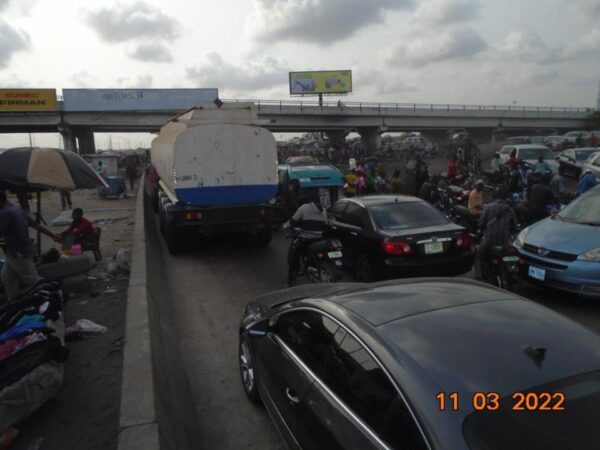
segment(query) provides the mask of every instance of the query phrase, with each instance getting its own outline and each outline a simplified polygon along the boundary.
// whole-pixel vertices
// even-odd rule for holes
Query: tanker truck
[[[245,234],[248,242],[254,245],[267,246],[271,240],[272,228],[270,201],[275,197],[277,190],[277,161],[276,142],[271,132],[260,126],[267,123],[259,120],[254,105],[250,103],[224,104],[217,105],[211,103],[198,106],[175,117],[162,127],[158,136],[152,141],[151,158],[159,177],[158,209],[160,228],[170,253],[177,254],[190,246],[197,236],[212,236],[222,234]]]

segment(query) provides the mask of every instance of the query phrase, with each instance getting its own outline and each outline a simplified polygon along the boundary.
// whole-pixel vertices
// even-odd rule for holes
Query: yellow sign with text
[[[57,111],[56,89],[0,89],[0,111]]]
[[[304,95],[327,94],[340,94],[352,92],[352,72],[349,70],[344,70],[340,71],[322,71],[300,72],[290,72],[290,91],[291,95]]]

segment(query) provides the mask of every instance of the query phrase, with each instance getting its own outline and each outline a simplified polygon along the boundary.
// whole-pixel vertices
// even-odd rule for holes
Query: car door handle
[[[349,233],[354,236],[358,236],[358,233],[353,231]]]
[[[300,399],[299,398],[294,391],[293,391],[288,387],[285,392],[286,392],[286,395],[289,401],[294,404],[298,404],[300,403]]]

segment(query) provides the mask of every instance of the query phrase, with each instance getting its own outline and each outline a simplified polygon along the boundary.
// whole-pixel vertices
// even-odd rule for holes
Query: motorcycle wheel
[[[319,282],[324,283],[335,283],[338,278],[336,274],[336,268],[335,270],[330,262],[319,262],[317,265],[317,269]]]
[[[495,284],[502,289],[509,291],[513,290],[512,289],[512,280],[511,276],[508,272],[505,267],[502,267],[502,268],[499,272],[496,277],[496,282]]]

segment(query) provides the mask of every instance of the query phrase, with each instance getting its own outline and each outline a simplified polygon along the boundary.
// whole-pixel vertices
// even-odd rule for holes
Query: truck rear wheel
[[[185,236],[188,233],[183,233],[182,231],[177,229],[174,218],[170,218],[166,213],[163,220],[164,222],[164,237],[170,254],[175,255],[182,253],[185,247]]]

